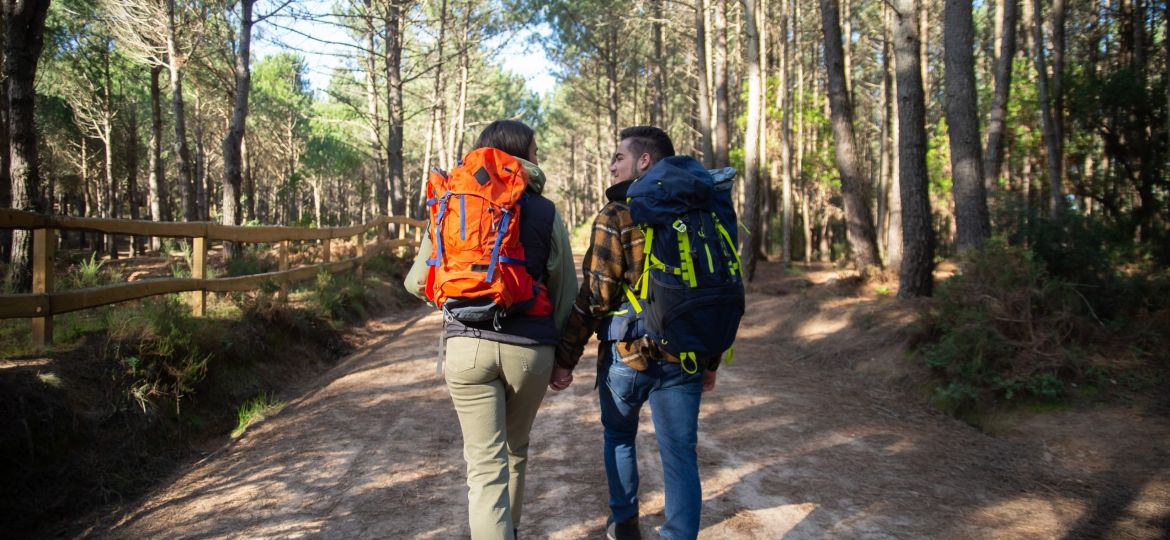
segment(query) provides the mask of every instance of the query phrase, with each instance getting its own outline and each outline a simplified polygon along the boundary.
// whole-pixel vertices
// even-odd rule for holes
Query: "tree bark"
[[[974,31],[971,2],[967,0],[946,0],[944,18],[944,37],[946,110],[953,180],[952,184],[957,232],[956,244],[960,251],[980,247],[990,236],[990,223],[983,177],[974,66]]]
[[[178,50],[175,0],[167,0],[167,56],[170,79],[170,87],[175,136],[174,148],[179,174],[180,191],[183,207],[185,221],[196,221],[199,217],[194,186],[190,153],[186,135],[185,110],[182,83],[182,68]]]
[[[138,154],[139,128],[137,102],[132,102],[127,115],[128,119],[128,140],[126,144],[127,199],[129,215],[132,220],[137,220],[141,218],[140,206],[141,198],[138,183],[138,170],[139,158]],[[141,251],[141,242],[139,237],[130,237],[129,252],[131,257],[139,255]]]
[[[403,92],[401,72],[403,42],[402,37],[402,7],[398,0],[391,0],[387,5],[387,12],[385,24],[385,55],[387,114],[386,169],[387,179],[394,215],[407,215],[407,203],[405,185],[403,149]]]
[[[1002,169],[1007,108],[1011,87],[1012,69],[1016,48],[1016,33],[1018,5],[1019,0],[999,0],[1002,7],[1002,14],[998,25],[1000,38],[997,48],[997,55],[994,71],[995,88],[991,109],[989,113],[987,142],[983,162],[984,186],[987,191],[995,188]]]
[[[696,0],[696,14],[695,18],[696,36],[696,51],[698,90],[698,120],[701,142],[702,159],[705,166],[709,168],[715,168],[715,160],[712,125],[711,98],[707,75],[711,62],[710,52],[706,46],[707,0]]]
[[[790,16],[790,6],[795,0],[782,0],[781,7],[780,58],[779,85],[777,89],[777,98],[778,108],[782,111],[780,168],[782,177],[782,201],[781,205],[782,217],[782,260],[785,267],[791,265],[792,259],[793,198],[792,127],[793,108],[790,77],[793,54],[793,48],[789,38],[791,30],[790,25],[795,22],[795,18]]]
[[[726,167],[730,165],[730,113],[728,69],[726,5],[727,0],[713,0],[714,6],[713,28],[714,38],[714,68],[715,106],[715,136],[714,147],[716,167]]]
[[[840,173],[847,226],[847,237],[852,249],[853,260],[859,271],[864,272],[870,267],[881,267],[877,254],[876,239],[871,215],[866,203],[864,188],[857,161],[853,124],[851,99],[845,88],[844,58],[837,0],[820,0],[824,41],[825,65],[828,78],[828,89],[837,167]]]
[[[162,137],[161,91],[159,81],[163,66],[152,66],[150,71],[151,75],[151,127],[148,188],[149,190],[151,219],[155,221],[167,221],[166,209],[163,186],[164,182],[164,164],[161,157]],[[152,237],[152,249],[158,250],[159,246],[158,237]]]
[[[35,81],[39,58],[44,42],[44,27],[50,0],[28,0],[20,1],[4,0],[3,7],[5,43],[3,73],[6,85],[9,152],[9,177],[11,188],[11,208],[39,212],[45,210],[45,204],[39,194],[38,141],[35,118]],[[18,292],[30,291],[32,286],[31,263],[31,231],[17,229],[13,234],[8,280],[10,285]]]
[[[240,0],[240,25],[239,40],[234,69],[235,85],[232,113],[228,129],[222,143],[223,156],[222,201],[222,224],[231,226],[240,224],[240,193],[242,182],[243,154],[242,148],[249,108],[250,80],[250,47],[253,22],[252,13],[255,0]],[[226,255],[230,258],[240,255],[237,243],[231,242],[227,244]]]
[[[363,11],[365,50],[364,55],[366,107],[370,153],[373,159],[374,189],[375,205],[381,215],[389,215],[392,210],[390,199],[390,184],[385,162],[388,154],[383,143],[381,119],[379,108],[381,103],[377,82],[379,75],[377,64],[375,13],[373,0],[363,0]]]
[[[759,137],[763,103],[761,94],[759,36],[756,21],[759,0],[742,0],[746,36],[746,63],[748,84],[747,121],[746,119],[745,142],[745,190],[744,221],[748,228],[748,236],[741,251],[744,275],[747,281],[751,281],[754,276],[756,261],[756,255],[760,248],[762,234],[761,217]]]
[[[14,208],[12,199],[13,189],[10,171],[10,145],[8,97],[8,90],[5,77],[4,81],[0,81],[0,208]],[[6,22],[9,15],[7,7],[0,8],[0,73],[3,72],[7,56],[7,33]],[[13,231],[9,229],[0,229],[0,262],[7,264],[11,262],[12,250],[12,237]]]
[[[1061,158],[1062,154],[1061,143],[1054,119],[1049,89],[1049,81],[1043,33],[1043,8],[1041,0],[1034,0],[1033,13],[1033,57],[1038,77],[1037,78],[1044,139],[1046,147],[1046,158],[1050,186],[1049,191],[1049,210],[1054,217],[1063,205]]]
[[[654,0],[653,5],[654,20],[652,29],[654,48],[653,77],[654,83],[651,88],[652,98],[650,125],[660,126],[664,125],[666,112],[664,94],[667,88],[665,74],[667,62],[664,52],[663,25],[665,0]]]
[[[917,0],[895,0],[893,13],[897,83],[899,127],[899,177],[903,231],[902,242],[903,255],[899,275],[900,282],[898,296],[904,298],[932,295],[933,286],[932,270],[933,266],[934,242],[929,199],[929,185],[926,162],[925,100],[919,54]]]

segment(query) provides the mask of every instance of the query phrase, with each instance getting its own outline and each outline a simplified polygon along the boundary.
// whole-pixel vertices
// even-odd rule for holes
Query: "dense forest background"
[[[591,221],[608,183],[608,162],[620,127],[659,124],[674,137],[679,152],[699,156],[711,167],[733,165],[741,171],[736,193],[749,244],[743,249],[749,276],[759,256],[787,261],[852,261],[857,267],[899,270],[901,296],[931,295],[931,269],[938,259],[998,236],[1018,245],[1065,246],[1065,237],[1091,237],[1109,264],[1167,262],[1168,226],[1170,6],[1147,0],[1030,0],[857,2],[852,0],[545,1],[376,0],[313,2],[266,0],[5,0],[3,153],[0,206],[80,216],[242,224],[348,225],[380,214],[421,216],[420,188],[429,167],[451,168],[487,121],[517,117],[538,129],[541,162],[550,179],[549,191],[572,227]],[[297,22],[312,21],[330,37],[303,36],[342,57],[323,89],[310,89],[305,51],[290,46],[274,54],[255,55],[256,38],[299,33]],[[545,95],[535,93],[499,60],[504,43],[523,37],[554,61],[558,84]],[[1,243],[10,290],[27,290],[28,234],[6,231]],[[91,246],[117,258],[126,245],[97,237]]]

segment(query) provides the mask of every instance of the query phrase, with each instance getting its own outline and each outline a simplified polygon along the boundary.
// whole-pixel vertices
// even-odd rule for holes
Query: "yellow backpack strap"
[[[644,239],[644,249],[643,270],[638,280],[637,289],[641,298],[644,299],[648,298],[648,288],[649,273],[651,268],[655,266],[656,259],[651,252],[651,246],[653,239],[653,228],[649,227],[643,227]]]
[[[737,249],[728,232],[718,220],[715,220],[715,226],[730,248],[735,257],[735,263],[728,263],[729,270],[733,276],[738,274],[742,263]]]
[[[690,287],[697,287],[697,281],[695,273],[694,261],[691,256],[691,246],[686,225],[680,220],[676,220],[672,227],[677,231],[678,243],[680,254],[681,278],[688,283]]]
[[[735,349],[734,344],[726,352],[723,361],[726,365],[731,365],[734,357]]]
[[[627,298],[631,304],[632,308],[634,309],[637,314],[642,314],[643,309],[637,297],[628,285],[623,284],[623,288]]]
[[[680,366],[683,371],[688,374],[694,374],[698,372],[699,368],[696,356],[694,352],[682,352],[679,357],[680,359]]]

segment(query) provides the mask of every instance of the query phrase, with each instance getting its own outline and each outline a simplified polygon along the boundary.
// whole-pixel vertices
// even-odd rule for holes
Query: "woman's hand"
[[[560,391],[569,387],[573,380],[572,370],[558,366],[554,366],[550,378],[549,387],[556,391]]]

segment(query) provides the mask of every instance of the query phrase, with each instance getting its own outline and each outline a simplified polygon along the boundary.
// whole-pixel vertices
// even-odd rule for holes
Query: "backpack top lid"
[[[689,156],[678,155],[664,158],[657,162],[629,187],[627,194],[632,217],[635,222],[650,225],[667,225],[673,223],[680,215],[692,210],[714,211],[715,207],[713,193],[716,181],[700,162]]]

